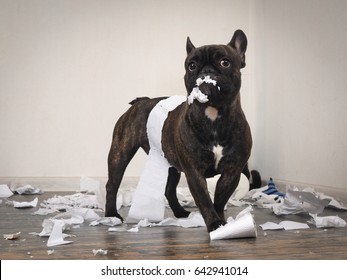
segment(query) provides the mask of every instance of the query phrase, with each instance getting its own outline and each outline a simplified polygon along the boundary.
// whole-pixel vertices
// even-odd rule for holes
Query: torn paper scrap
[[[199,212],[193,212],[186,218],[181,218],[177,219],[171,218],[169,217],[158,223],[149,225],[151,226],[177,226],[185,228],[199,227],[206,226],[202,216]]]
[[[122,224],[122,222],[119,218],[115,217],[102,217],[104,218],[100,218],[89,223],[91,224],[88,225],[92,226],[96,226],[100,224],[102,225],[109,226],[114,226]]]
[[[108,227],[108,232],[123,232],[127,231],[127,229],[123,227],[110,227],[109,229]]]
[[[36,207],[38,202],[38,198],[35,198],[35,199],[29,202],[23,202],[13,201],[13,206],[16,208],[32,208]]]
[[[39,232],[39,236],[49,236],[52,234],[54,225],[56,221],[62,222],[63,223],[63,227],[62,229],[64,230],[74,225],[74,226],[79,225],[85,222],[92,222],[97,220],[101,218],[100,217],[94,210],[86,208],[73,208],[68,211],[69,212],[63,213],[61,213],[51,218],[47,219],[44,220],[42,224],[43,229],[42,230],[40,234]]]
[[[346,226],[346,221],[341,218],[337,216],[330,216],[318,217],[318,215],[312,215],[311,213],[312,220],[308,221],[310,223],[316,225],[317,228],[324,228],[335,227],[337,228]]]
[[[5,198],[11,197],[13,194],[13,193],[10,189],[6,184],[1,184],[0,187],[0,197]]]
[[[62,213],[57,215],[52,218],[54,220],[60,220],[67,224],[72,225],[81,224],[85,221],[84,220],[83,216],[77,213],[72,212],[74,211],[68,211],[70,212]]]
[[[246,213],[248,214],[243,215],[237,219],[234,220],[229,222],[225,225],[220,227],[214,231],[210,232],[210,238],[212,241],[215,240],[224,239],[243,238],[256,237],[257,233],[255,223],[253,217],[251,213]]]
[[[21,232],[16,232],[18,233],[3,234],[4,239],[9,240],[19,239],[21,235]]]
[[[42,225],[43,229],[42,230],[38,235],[42,237],[46,237],[50,236],[51,232],[52,232],[54,224],[54,220],[52,219],[44,219],[43,223],[42,221]],[[35,234],[34,232],[33,234]]]
[[[132,228],[128,230],[126,231],[128,232],[135,233],[139,232],[139,227],[136,226]]]
[[[188,217],[189,218],[181,218],[177,219],[178,226],[180,226],[184,228],[201,227],[206,226],[205,222],[202,216],[199,212],[191,212]]]
[[[62,223],[62,232],[67,229],[70,228],[71,225],[66,223],[66,221],[64,220],[59,220],[51,218],[49,219],[44,219],[43,223],[42,224],[43,229],[42,230],[38,235],[42,237],[49,237],[51,234],[52,233],[55,222],[58,221]],[[32,233],[35,234],[37,233]]]
[[[177,218],[179,219],[169,217],[157,223],[153,223],[148,221],[148,219],[144,219],[138,222],[139,223],[135,226],[138,227],[153,227],[172,226],[176,226],[185,228],[200,227],[206,226],[202,216],[199,212],[191,212],[187,218]]]
[[[38,210],[32,213],[32,215],[46,215],[51,214],[59,211],[55,209],[53,209],[39,208]]]
[[[318,196],[321,200],[325,199],[330,200],[329,205],[328,203],[327,207],[330,207],[341,210],[347,210],[347,206],[346,206],[341,202],[334,198],[334,197],[326,195],[322,193],[317,193]]]
[[[261,225],[258,225],[264,230],[276,230],[281,229],[288,230],[307,229],[310,227],[305,223],[296,222],[292,221],[283,221],[278,224],[277,224],[273,222],[267,222]]]
[[[71,243],[74,241],[68,241],[64,240],[63,235],[63,230],[65,223],[64,221],[58,220],[54,220],[54,223],[52,231],[49,238],[47,242],[47,247],[49,247],[66,244]]]
[[[80,180],[80,192],[94,193],[95,195],[95,201],[93,202],[94,206],[93,208],[97,208],[102,209],[104,210],[106,202],[106,188],[102,187],[99,181],[92,178],[86,177],[81,177]]]
[[[317,214],[322,213],[324,209],[329,203],[331,199],[320,199],[318,196],[311,192],[305,191],[300,191],[296,188],[294,188],[287,186],[286,196],[282,204],[273,206],[273,210],[276,215],[280,215],[295,214],[303,212],[309,212],[307,213]]]
[[[99,255],[107,255],[108,251],[109,250],[97,249],[93,249],[92,251],[94,255],[94,256]]]
[[[55,219],[63,219],[66,223],[71,224],[81,224],[85,221],[88,222],[92,222],[101,218],[100,217],[94,210],[87,208],[83,208],[79,207],[77,208],[73,208],[71,209],[67,212],[59,214],[53,217]]]
[[[99,203],[98,203],[96,195],[87,194],[83,193],[78,193],[71,195],[59,196],[55,196],[44,201],[41,205],[42,207],[61,210],[65,210],[70,209],[73,207],[95,208],[99,208]]]
[[[15,189],[14,191],[21,195],[28,195],[41,194],[44,192],[41,189],[34,187],[28,184],[27,185],[21,186]]]

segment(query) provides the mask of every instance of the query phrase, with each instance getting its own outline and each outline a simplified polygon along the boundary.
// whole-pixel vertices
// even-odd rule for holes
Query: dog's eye
[[[191,62],[188,66],[188,70],[191,71],[192,71],[196,70],[197,66],[196,65],[194,62]]]
[[[220,62],[220,66],[222,66],[224,68],[229,68],[231,66],[231,62],[227,59],[222,59]]]

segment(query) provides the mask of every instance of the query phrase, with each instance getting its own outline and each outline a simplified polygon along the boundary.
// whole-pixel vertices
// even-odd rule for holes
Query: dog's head
[[[217,107],[222,106],[225,102],[232,101],[239,92],[241,85],[241,74],[240,69],[245,67],[245,54],[247,46],[247,38],[243,31],[236,30],[230,42],[226,45],[208,45],[196,48],[192,43],[188,36],[186,47],[187,53],[187,57],[185,61],[185,66],[186,72],[184,78],[186,88],[189,96],[195,90],[207,96],[208,101],[199,101],[208,105]]]

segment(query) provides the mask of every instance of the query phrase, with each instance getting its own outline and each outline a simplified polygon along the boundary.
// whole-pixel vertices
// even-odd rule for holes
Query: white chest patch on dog
[[[218,115],[218,110],[216,108],[209,106],[205,109],[205,114],[211,121],[215,121],[217,119]]]
[[[223,156],[223,146],[222,146],[218,144],[218,145],[213,147],[213,151],[215,160],[215,169],[217,169],[219,163]]]

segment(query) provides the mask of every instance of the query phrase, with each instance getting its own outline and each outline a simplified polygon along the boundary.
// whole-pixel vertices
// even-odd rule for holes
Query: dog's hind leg
[[[118,190],[123,177],[123,175],[128,164],[135,154],[138,149],[134,148],[127,152],[119,151],[119,144],[113,144],[111,148],[108,161],[109,177],[106,186],[106,198],[105,217],[112,217],[114,216],[119,218],[123,221],[122,217],[118,214],[117,207],[117,202],[116,204]]]
[[[185,218],[189,216],[190,212],[185,210],[180,204],[177,197],[177,193],[176,191],[181,175],[174,167],[170,167],[169,170],[167,183],[165,191],[165,195],[172,210],[176,218]]]
[[[126,168],[137,151],[142,144],[148,142],[146,134],[146,128],[145,123],[137,125],[135,123],[129,124],[129,119],[135,119],[135,114],[140,116],[141,112],[136,107],[138,106],[133,105],[118,121],[114,129],[112,143],[108,157],[108,181],[106,185],[106,196],[105,217],[111,217],[115,216],[122,219],[119,213],[118,215],[116,202],[118,190],[120,185]],[[149,115],[141,116],[145,118]]]
[[[129,103],[132,105],[119,119],[116,124],[114,129],[112,143],[108,158],[108,181],[106,185],[106,196],[105,217],[115,216],[121,218],[117,211],[117,204],[116,202],[118,190],[122,180],[124,172],[132,158],[140,147],[144,149],[147,154],[149,150],[149,146],[146,125],[149,114],[152,109],[162,98],[151,99],[147,98],[139,98]]]

